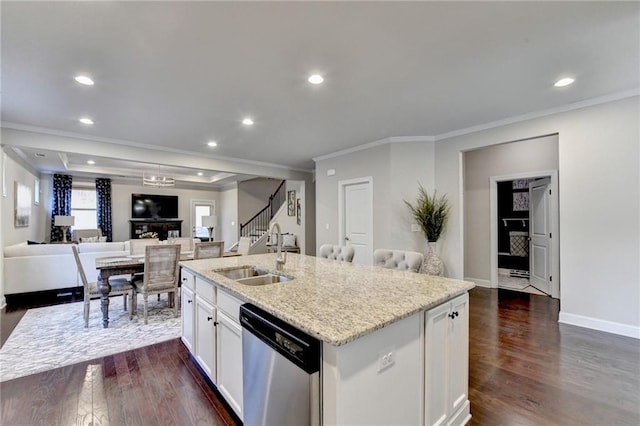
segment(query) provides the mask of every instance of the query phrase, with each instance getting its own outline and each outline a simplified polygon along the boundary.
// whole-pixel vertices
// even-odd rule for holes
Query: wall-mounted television
[[[131,219],[178,219],[178,196],[143,194],[132,193],[131,200]]]

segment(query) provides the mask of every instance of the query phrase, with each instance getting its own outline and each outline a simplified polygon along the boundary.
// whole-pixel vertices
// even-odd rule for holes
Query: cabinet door
[[[235,321],[223,313],[219,311],[218,316],[217,339],[217,387],[220,392],[239,417],[242,419],[243,395],[242,342],[242,330],[240,325]]]
[[[195,304],[193,292],[186,286],[181,286],[181,308],[182,330],[182,340],[188,350],[192,353],[194,352],[194,314]]]
[[[216,384],[216,335],[216,314],[214,306],[209,303],[205,300],[196,295],[195,300],[196,305],[195,310],[195,358],[214,384]]]
[[[449,328],[449,413],[454,414],[468,401],[468,294],[455,298],[451,303],[451,316]]]
[[[441,425],[446,421],[448,414],[448,376],[449,362],[448,339],[450,303],[445,303],[426,312],[425,335],[425,425]]]

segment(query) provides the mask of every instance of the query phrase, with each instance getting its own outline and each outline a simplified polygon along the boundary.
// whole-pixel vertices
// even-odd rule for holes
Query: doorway
[[[499,176],[492,176],[490,180],[491,210],[491,286],[537,294],[545,294],[559,299],[559,252],[557,171],[542,171],[534,173]]]
[[[339,204],[338,208],[339,212],[339,244],[349,245],[353,247],[355,252],[353,262],[365,265],[371,265],[373,256],[373,215],[372,176],[354,179],[338,181]]]
[[[209,231],[203,224],[202,218],[206,216],[215,216],[215,202],[211,200],[191,200],[191,209],[192,237],[201,239],[203,241],[209,241]],[[213,238],[215,241],[215,227],[213,231],[214,233]]]

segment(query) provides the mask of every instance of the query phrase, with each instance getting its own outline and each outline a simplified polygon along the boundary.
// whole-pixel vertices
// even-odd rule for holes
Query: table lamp
[[[217,223],[217,216],[213,215],[209,216],[202,216],[202,226],[206,227],[208,229],[210,241],[214,241],[214,230]]]
[[[54,226],[58,226],[62,228],[63,234],[63,242],[66,243],[67,241],[67,230],[69,226],[73,226],[75,218],[74,216],[60,215],[54,215]]]

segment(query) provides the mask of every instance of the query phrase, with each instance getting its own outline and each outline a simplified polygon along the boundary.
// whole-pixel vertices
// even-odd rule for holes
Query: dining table
[[[109,282],[109,278],[113,276],[143,273],[145,261],[144,255],[123,255],[115,257],[103,257],[95,259],[96,268],[99,272],[98,281],[98,288],[100,293],[101,305],[101,309],[103,320],[103,328],[108,328],[109,324],[109,295],[111,288]],[[188,251],[180,253],[180,260],[193,260],[193,251]],[[241,255],[236,252],[224,252],[222,257],[229,257]]]

